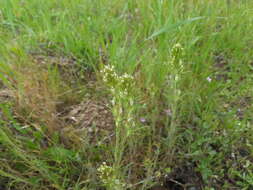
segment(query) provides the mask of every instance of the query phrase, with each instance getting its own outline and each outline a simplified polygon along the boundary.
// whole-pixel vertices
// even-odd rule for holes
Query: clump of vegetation
[[[106,0],[102,1],[80,0],[44,0],[42,4],[36,0],[25,1],[15,0],[0,1],[0,162],[0,189],[23,190],[39,189],[44,190],[96,190],[167,190],[253,189],[253,177],[252,98],[252,58],[253,2],[249,0],[211,1],[184,1],[146,0],[132,1]]]

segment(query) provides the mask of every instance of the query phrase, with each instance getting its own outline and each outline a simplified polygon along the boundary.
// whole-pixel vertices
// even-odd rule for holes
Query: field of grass
[[[253,16],[253,0],[42,0],[0,0],[0,190],[253,190]]]

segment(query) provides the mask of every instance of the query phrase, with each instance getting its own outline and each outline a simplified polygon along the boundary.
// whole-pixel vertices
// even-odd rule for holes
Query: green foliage
[[[252,100],[252,61],[253,1],[249,0],[212,1],[192,0],[187,1],[161,0],[105,0],[101,1],[87,0],[49,0],[39,1],[1,0],[0,5],[0,168],[0,189],[60,189],[70,189],[79,190],[104,188],[108,190],[121,189],[140,189],[145,190],[163,182],[168,189],[172,188],[171,180],[179,182],[186,188],[190,185],[204,189],[253,189],[253,175]],[[72,104],[93,99],[104,99],[105,94],[114,122],[108,133],[97,134],[98,129],[95,123],[92,129],[75,128],[70,121],[59,122],[53,117],[62,117]],[[28,69],[36,55],[71,58],[71,66],[65,68],[58,64],[47,66],[47,74],[40,80],[34,81],[41,69],[38,65],[43,65],[42,61],[36,62],[34,71]],[[20,115],[18,110],[22,105],[26,105],[25,113]],[[70,79],[70,71],[81,79]],[[63,143],[67,135],[71,143]],[[69,88],[62,80],[72,83]],[[51,127],[52,135],[45,132]],[[47,99],[42,96],[44,91],[48,95]],[[30,77],[32,82],[23,82]],[[7,88],[12,94],[5,94]],[[66,136],[61,135],[68,128]],[[25,96],[21,89],[27,90]],[[38,92],[31,96],[29,92]],[[90,83],[96,84],[90,88]],[[82,73],[78,73],[81,67]]]

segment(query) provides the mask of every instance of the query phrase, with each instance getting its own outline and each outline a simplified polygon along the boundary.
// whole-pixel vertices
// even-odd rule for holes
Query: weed
[[[208,1],[196,0],[183,1],[149,0],[130,1],[116,0],[93,1],[89,0],[44,0],[42,4],[36,0],[23,1],[17,0],[0,1],[0,162],[0,189],[46,189],[72,189],[77,190],[94,189],[142,189],[252,189],[252,99],[252,56],[253,4],[251,0]]]

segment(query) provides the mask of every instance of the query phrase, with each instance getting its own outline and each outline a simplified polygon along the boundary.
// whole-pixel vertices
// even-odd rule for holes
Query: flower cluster
[[[112,99],[113,113],[115,118],[116,126],[125,126],[129,129],[131,127],[135,126],[134,115],[134,102],[135,98],[134,91],[134,79],[131,75],[127,74],[119,75],[115,72],[115,70],[114,66],[110,66],[106,65],[101,72],[101,73],[103,77],[103,82],[108,85],[112,94]],[[126,134],[129,134],[130,130],[127,130]]]
[[[103,78],[103,82],[109,87],[112,97],[112,112],[114,117],[115,123],[115,141],[114,156],[115,168],[121,168],[121,164],[123,159],[123,155],[129,142],[133,141],[135,135],[137,130],[136,127],[136,121],[135,117],[137,106],[134,106],[136,101],[136,88],[134,79],[131,75],[127,74],[120,75],[116,73],[115,68],[112,66],[105,65],[101,71],[102,76]],[[118,174],[123,171],[119,171]],[[129,138],[133,139],[130,141]],[[116,176],[115,179],[116,181]]]
[[[112,85],[112,86],[116,85],[118,78],[119,78],[115,71],[115,69],[113,65],[109,66],[111,65],[105,65],[103,69],[102,68],[101,73],[103,78],[103,82],[104,82],[108,85]]]
[[[101,166],[97,169],[99,177],[102,182],[104,186],[111,190],[120,190],[125,188],[126,184],[121,182],[116,176],[114,173],[115,173],[113,167],[109,166],[104,162],[103,162]]]
[[[105,65],[101,72],[101,73],[103,77],[103,82],[107,84],[110,88],[113,94],[118,93],[122,96],[127,95],[129,94],[132,89],[132,86],[134,82],[134,80],[132,76],[126,73],[121,76],[116,73],[115,70],[114,66]]]
[[[182,58],[184,55],[184,50],[182,46],[178,43],[174,45],[171,51],[171,53],[170,57],[172,65],[179,71],[183,71],[184,68]]]
[[[107,179],[111,177],[112,177],[113,173],[113,168],[107,165],[106,162],[103,162],[102,165],[99,165],[101,166],[97,169],[99,174],[99,178],[103,181],[102,182],[106,183]]]
[[[171,51],[171,53],[174,57],[179,58],[181,58],[184,54],[184,50],[182,46],[180,45],[182,44],[176,43],[173,47]]]
[[[180,86],[179,84],[182,77],[185,72],[185,69],[183,64],[184,50],[181,45],[177,43],[178,44],[175,44],[171,50],[169,60],[170,58],[169,62],[166,63],[166,66],[168,70],[168,74],[166,82],[169,87],[168,90],[170,91],[170,95],[177,101],[181,93],[181,91],[179,87]]]

